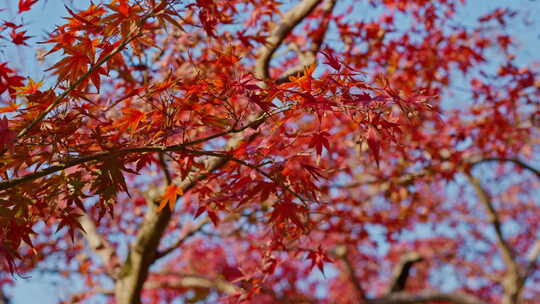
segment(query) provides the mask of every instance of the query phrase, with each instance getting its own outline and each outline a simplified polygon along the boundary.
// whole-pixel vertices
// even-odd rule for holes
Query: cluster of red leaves
[[[150,274],[148,281],[164,290],[148,288],[142,294],[147,301],[171,301],[177,298],[198,301],[210,300],[210,288],[199,288],[191,295],[185,284],[176,284],[179,272],[185,278],[207,274],[204,282],[226,280],[214,286],[243,299],[255,303],[270,303],[285,299],[306,300],[321,284],[309,281],[314,266],[323,272],[325,264],[347,273],[328,250],[345,245],[350,251],[349,260],[359,270],[352,274],[376,287],[386,283],[378,264],[395,263],[398,255],[412,247],[433,261],[420,266],[412,291],[431,287],[428,278],[436,262],[452,263],[463,273],[477,269],[465,256],[455,264],[460,239],[441,236],[400,245],[398,234],[421,225],[456,225],[454,215],[466,217],[472,208],[460,200],[446,207],[443,187],[461,173],[471,173],[471,158],[531,156],[538,143],[536,132],[526,122],[537,110],[540,91],[535,71],[506,62],[497,72],[498,83],[490,83],[486,72],[474,74],[479,65],[487,61],[486,52],[494,47],[510,53],[514,41],[506,34],[491,35],[482,24],[495,20],[502,26],[516,14],[499,10],[480,19],[477,30],[451,24],[457,1],[364,1],[385,11],[378,21],[356,20],[354,4],[347,3],[331,14],[318,7],[283,41],[296,55],[283,55],[268,73],[276,79],[265,79],[254,70],[269,37],[276,30],[276,14],[284,9],[277,1],[243,0],[145,1],[114,0],[91,4],[84,10],[67,9],[69,16],[42,43],[60,58],[46,70],[56,81],[47,90],[42,83],[21,77],[6,63],[0,63],[1,112],[8,116],[0,118],[0,254],[12,273],[17,263],[23,272],[36,266],[21,256],[32,253],[36,260],[46,260],[44,253],[59,252],[79,267],[73,271],[85,277],[90,291],[109,270],[98,266],[82,252],[83,242],[75,232],[83,229],[81,216],[86,213],[107,235],[121,234],[121,240],[107,239],[112,245],[128,249],[144,218],[143,213],[153,210],[144,200],[156,200],[158,213],[171,215],[174,222],[164,228],[166,237],[175,237],[179,229],[183,236],[162,271]],[[472,75],[471,96],[478,104],[450,113],[439,104],[439,97],[450,85],[456,69],[465,75]],[[346,275],[330,279],[326,302],[353,303],[354,287]],[[5,22],[1,30],[8,29],[14,45],[26,45],[28,37],[20,25]],[[339,43],[326,45],[319,53],[310,54],[328,25]],[[34,235],[59,239],[59,244],[77,244],[68,252]],[[37,0],[19,0],[18,14],[31,10]],[[384,255],[377,249],[382,239],[396,250]],[[410,18],[410,28],[400,30],[398,18]],[[497,295],[473,289],[472,294],[488,299]],[[214,225],[193,240],[185,240],[205,228],[205,221]],[[193,218],[203,223],[191,233],[189,220]],[[212,169],[212,159],[220,159],[225,163]],[[320,61],[304,64],[303,60],[310,55]],[[91,297],[93,292],[84,292],[75,301]],[[372,227],[383,228],[382,236],[376,236]],[[302,290],[300,282],[309,282],[307,290]],[[241,32],[234,24],[245,22]],[[384,293],[379,286],[371,294]],[[300,65],[303,69],[286,75]],[[44,229],[33,229],[42,222]]]

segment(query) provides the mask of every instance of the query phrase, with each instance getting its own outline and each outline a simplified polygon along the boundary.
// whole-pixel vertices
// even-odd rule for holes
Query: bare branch
[[[164,282],[148,282],[143,286],[150,289],[155,288],[180,288],[184,289],[189,288],[203,288],[214,289],[220,292],[230,295],[236,294],[242,291],[241,288],[225,280],[217,278],[218,279],[210,279],[200,275],[178,274],[177,278],[169,278]]]
[[[488,304],[474,296],[467,294],[457,292],[447,293],[436,291],[426,291],[415,293],[401,291],[404,289],[406,281],[410,271],[414,264],[421,261],[422,257],[417,252],[412,252],[404,256],[396,267],[389,290],[388,295],[370,299],[366,297],[365,293],[354,273],[354,268],[348,259],[345,246],[340,246],[335,250],[335,254],[344,262],[348,273],[361,301],[368,304],[417,304],[444,301],[456,304]]]
[[[367,304],[415,304],[437,302],[449,302],[455,304],[487,304],[487,303],[471,295],[456,292],[450,293],[446,293],[435,291],[422,291],[424,292],[415,293],[403,292],[393,293],[383,297],[368,300]]]
[[[5,295],[2,290],[1,288],[0,290],[0,304],[9,304],[10,302],[9,300]]]
[[[242,289],[232,283],[222,279],[211,279],[200,275],[166,272],[162,272],[161,275],[173,275],[176,277],[172,278],[168,277],[166,281],[149,281],[144,284],[144,289],[167,289],[165,288],[176,289],[203,288],[212,289],[230,295],[236,294],[242,291]],[[94,293],[104,294],[109,296],[114,295],[114,290],[99,287],[94,289]]]
[[[148,208],[135,241],[130,249],[128,257],[123,266],[116,284],[116,299],[119,304],[139,304],[141,291],[148,275],[149,268],[154,261],[159,243],[171,218],[172,212],[169,208],[165,208],[158,212],[157,204],[151,204]],[[180,186],[185,193],[197,185],[198,182],[205,179],[213,172],[223,167],[229,161],[225,158],[216,158],[208,163],[206,173],[191,174]]]
[[[519,264],[516,262],[515,255],[512,249],[505,239],[502,230],[502,225],[498,214],[492,202],[490,195],[482,186],[479,180],[469,173],[465,173],[469,181],[474,188],[480,201],[485,207],[487,215],[492,227],[494,228],[497,241],[497,245],[501,253],[503,261],[507,268],[507,271],[503,283],[504,295],[502,303],[505,304],[510,304],[517,303],[524,281]]]
[[[157,253],[156,255],[156,259],[162,258],[178,248],[188,239],[198,232],[202,230],[209,222],[210,224],[210,220],[207,216],[207,218],[205,218],[200,222],[192,229],[174,243],[173,245],[166,249]]]
[[[348,257],[347,249],[345,245],[340,245],[334,250],[334,254],[343,261],[348,275],[353,285],[359,299],[367,302],[367,298],[364,289],[363,289],[359,280],[355,273],[354,268]]]
[[[540,240],[537,240],[533,246],[532,247],[527,256],[527,260],[529,264],[529,268],[535,267],[534,266],[535,263],[536,265],[536,261],[540,255]]]
[[[511,248],[506,241],[503,235],[502,229],[502,225],[499,217],[493,205],[491,198],[489,194],[482,186],[479,180],[468,173],[465,173],[469,181],[474,188],[477,195],[480,201],[484,206],[486,210],[487,215],[490,222],[495,231],[498,245],[501,251],[504,262],[508,268],[517,268],[517,264],[515,262],[514,254]]]
[[[309,15],[322,0],[304,0],[283,15],[281,22],[273,31],[267,39],[266,44],[261,47],[255,68],[255,75],[262,80],[265,80],[269,78],[269,64],[273,54],[279,47],[288,34],[306,17]]]
[[[528,254],[527,255],[526,259],[527,263],[525,267],[525,272],[522,279],[520,283],[519,289],[523,288],[528,278],[529,278],[536,268],[537,260],[540,255],[540,240],[537,240],[530,249]]]
[[[118,260],[115,251],[97,230],[95,225],[92,219],[86,214],[85,214],[79,218],[79,222],[84,230],[83,234],[87,241],[92,251],[96,253],[100,258],[106,269],[109,274],[114,277],[114,271],[118,264]]]
[[[164,173],[166,179],[167,185],[170,185],[172,182],[172,178],[170,172],[169,172],[167,164],[164,157],[164,153],[159,153],[159,157],[160,165]]]
[[[483,163],[490,162],[510,162],[523,169],[528,171],[532,173],[537,177],[540,178],[540,170],[533,167],[523,161],[520,160],[516,158],[485,158],[480,160],[473,162],[473,166],[476,165]]]
[[[418,253],[414,252],[410,252],[401,258],[394,271],[393,277],[391,278],[391,283],[388,289],[388,294],[403,291],[406,285],[407,280],[411,270],[415,263],[422,261],[423,259]]]
[[[305,53],[301,53],[301,51],[297,49],[297,53],[300,60],[300,64],[288,70],[280,77],[276,81],[276,83],[281,84],[289,81],[289,77],[303,72],[305,66],[309,66],[317,61],[316,57],[323,43],[328,29],[330,16],[335,6],[337,0],[327,0],[323,6],[323,10],[324,14],[323,19],[321,26],[322,30],[321,29],[322,34],[314,41],[309,51]]]

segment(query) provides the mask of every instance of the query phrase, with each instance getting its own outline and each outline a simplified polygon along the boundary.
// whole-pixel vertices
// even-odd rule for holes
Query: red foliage
[[[519,11],[498,8],[465,27],[458,14],[466,1],[390,0],[303,0],[294,5],[273,0],[101,0],[79,11],[66,7],[66,19],[42,40],[47,67],[38,81],[21,76],[12,62],[0,62],[0,271],[0,293],[16,274],[47,268],[70,278],[84,278],[85,289],[66,301],[92,302],[100,292],[116,303],[222,302],[265,303],[470,303],[533,304],[540,296],[538,266],[540,221],[538,152],[539,144],[540,83],[536,65],[517,60],[520,37],[513,34],[511,25],[522,16]],[[37,0],[19,0],[17,17],[0,27],[1,36],[19,50],[33,45],[21,13],[36,9]],[[104,290],[103,282],[115,282],[114,290]]]
[[[18,12],[19,14],[23,12],[28,11],[30,10],[32,6],[38,2],[38,0],[19,0],[18,7]]]

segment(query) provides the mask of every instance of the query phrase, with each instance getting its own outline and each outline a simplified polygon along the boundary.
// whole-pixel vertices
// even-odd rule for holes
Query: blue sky
[[[42,80],[43,71],[48,66],[36,64],[34,42],[44,40],[45,33],[54,29],[54,25],[63,23],[62,17],[67,15],[64,4],[77,8],[85,7],[90,1],[84,0],[63,1],[59,0],[40,0],[33,10],[24,14],[24,22],[29,30],[29,34],[35,37],[30,40],[31,47],[13,47],[8,43],[0,42],[0,61],[9,61],[26,75],[38,80]],[[524,62],[540,61],[537,53],[540,46],[540,17],[540,1],[526,0],[468,0],[469,4],[460,11],[459,15],[464,24],[472,24],[478,16],[496,7],[511,7],[528,13],[527,19],[533,24],[526,25],[519,23],[514,24],[514,31],[522,46],[520,53],[519,61]],[[37,298],[41,304],[57,303],[60,298],[64,298],[69,294],[84,287],[81,282],[67,282],[63,279],[47,274],[30,273],[28,278],[18,278],[15,286],[12,290],[12,304],[20,304],[35,303]],[[1,20],[14,21],[17,17],[15,13],[18,0],[4,0],[0,8],[6,8],[0,15]],[[291,1],[283,1],[287,3]]]

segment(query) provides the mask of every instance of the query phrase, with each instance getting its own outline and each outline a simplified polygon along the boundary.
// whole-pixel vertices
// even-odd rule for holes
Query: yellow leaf
[[[18,92],[15,94],[20,95],[29,95],[34,93],[38,91],[42,84],[42,81],[36,82],[31,78],[29,76],[28,80],[29,79],[28,83],[26,86],[18,87],[14,87],[14,89]]]

